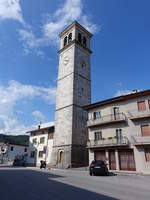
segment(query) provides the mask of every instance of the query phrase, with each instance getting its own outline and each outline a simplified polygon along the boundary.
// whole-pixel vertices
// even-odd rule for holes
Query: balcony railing
[[[133,120],[145,118],[149,118],[150,116],[150,110],[141,111],[135,110],[130,110],[132,111],[128,111],[128,114],[129,118]]]
[[[94,119],[89,119],[87,123],[87,126],[91,127],[90,126],[102,125],[112,123],[121,122],[126,121],[126,117],[124,113],[119,113],[114,115],[113,114],[111,115],[107,115],[100,118]]]
[[[150,143],[150,136],[144,136],[134,135],[136,136],[132,136],[132,142],[135,146],[138,145],[149,145]]]
[[[123,137],[119,139],[120,138],[112,137],[114,138],[110,138],[98,140],[97,141],[95,140],[91,140],[87,142],[87,146],[88,148],[101,147],[105,147],[120,146],[127,146],[129,145],[129,141],[127,137]]]

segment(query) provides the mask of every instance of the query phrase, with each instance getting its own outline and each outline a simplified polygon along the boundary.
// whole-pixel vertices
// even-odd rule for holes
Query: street
[[[100,199],[105,200],[114,200],[118,199],[127,200],[150,200],[150,176],[132,175],[119,175],[105,176],[89,176],[87,172],[83,171],[65,170],[40,170],[32,168],[0,168],[0,199],[3,200],[78,200],[76,199],[96,200]]]

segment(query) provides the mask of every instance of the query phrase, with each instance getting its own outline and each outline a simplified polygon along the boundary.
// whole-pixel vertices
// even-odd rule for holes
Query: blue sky
[[[74,20],[78,20],[83,25],[94,34],[91,45],[93,53],[91,59],[92,97],[92,102],[98,101],[107,98],[126,93],[134,89],[144,90],[149,88],[150,58],[150,0],[96,0],[92,1],[88,0],[11,0],[0,0],[0,133],[11,134],[22,134],[40,121],[45,122],[54,120],[56,85],[58,66],[58,53],[59,43],[58,34],[69,24]]]

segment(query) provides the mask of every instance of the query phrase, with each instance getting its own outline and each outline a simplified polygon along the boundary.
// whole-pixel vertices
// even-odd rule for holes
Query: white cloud
[[[44,122],[46,119],[42,112],[41,112],[37,110],[35,111],[34,112],[33,110],[32,115],[35,119],[35,121],[40,122]]]
[[[26,101],[26,102],[36,99],[34,98],[39,98],[43,100],[46,104],[53,104],[55,103],[56,89],[55,87],[51,87],[49,88],[36,86],[28,85],[24,85],[16,81],[13,80],[8,83],[8,86],[6,86],[0,85],[0,132],[8,134],[9,133],[18,134],[25,133],[25,131],[29,129],[29,127],[25,127],[25,125],[19,122],[16,115],[15,114],[15,107],[19,101],[20,102]]]
[[[85,14],[83,10],[83,6],[81,0],[65,0],[63,4],[54,12],[56,13],[51,14],[49,18],[45,24],[43,24],[42,29],[42,36],[38,39],[34,34],[31,29],[23,29],[19,30],[19,35],[21,40],[23,41],[25,49],[29,51],[32,49],[35,49],[42,46],[46,46],[51,45],[53,44],[58,45],[58,35],[64,28],[75,20],[77,20],[91,32],[94,33],[99,29],[98,25],[95,24],[90,21],[89,16]]]
[[[24,21],[22,15],[22,11],[20,5],[20,0],[0,0],[0,20],[2,20],[11,19],[16,20],[23,24],[24,24]]]

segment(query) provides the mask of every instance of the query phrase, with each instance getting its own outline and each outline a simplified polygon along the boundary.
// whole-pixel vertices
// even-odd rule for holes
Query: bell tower
[[[91,103],[91,91],[90,68],[90,57],[91,53],[90,46],[90,40],[93,35],[89,32],[76,21],[75,21],[70,25],[59,35],[60,39],[59,62],[59,66],[57,88],[56,102],[55,121],[55,130],[53,146],[51,164],[60,167],[81,166],[85,165],[87,160],[86,149],[87,138],[88,138],[86,125],[87,121],[87,112],[83,110],[83,106]]]

